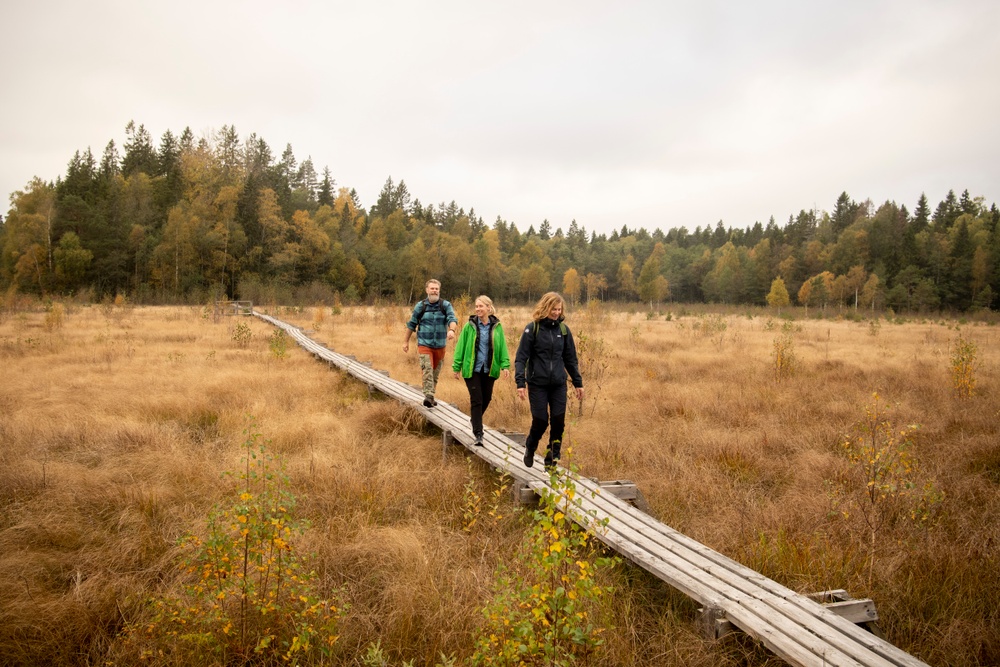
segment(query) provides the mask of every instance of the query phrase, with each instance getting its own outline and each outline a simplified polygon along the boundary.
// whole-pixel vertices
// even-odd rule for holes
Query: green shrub
[[[930,479],[922,481],[911,438],[920,426],[913,424],[901,428],[891,421],[888,408],[876,392],[861,418],[854,426],[851,434],[844,439],[842,446],[847,458],[847,464],[836,481],[830,485],[834,510],[845,519],[862,518],[856,524],[865,533],[869,547],[868,584],[871,588],[880,537],[886,528],[908,519],[918,526],[931,525],[945,496]]]
[[[252,338],[252,332],[249,325],[243,322],[238,322],[231,328],[231,338],[237,347],[244,349],[248,347]]]
[[[959,398],[971,398],[975,392],[976,384],[976,373],[978,349],[974,342],[959,335],[952,348],[951,365],[951,371],[954,391]]]
[[[281,359],[286,356],[288,348],[288,337],[283,329],[277,328],[272,334],[269,339],[269,347],[270,351],[276,358]]]
[[[347,607],[319,593],[319,575],[305,567],[306,560],[295,551],[295,541],[308,526],[294,517],[295,501],[279,463],[269,455],[251,424],[246,432],[244,470],[238,475],[240,491],[224,506],[216,506],[209,514],[205,536],[189,535],[182,539],[184,580],[180,592],[168,592],[149,601],[149,621],[128,626],[125,633],[126,641],[142,645],[141,655],[146,658],[169,658],[169,664],[209,664],[243,665],[303,663],[327,659],[338,638],[338,625]]]
[[[524,571],[498,566],[493,587],[495,596],[483,610],[485,622],[475,639],[474,665],[520,665],[524,664],[571,665],[591,660],[604,642],[601,636],[604,630],[592,617],[598,607],[597,600],[608,590],[597,583],[598,572],[611,566],[616,558],[593,557],[592,531],[577,528],[571,517],[593,527],[575,506],[576,486],[568,476],[554,468],[550,474],[550,490],[544,490],[538,509],[533,513],[531,529],[522,546]]]

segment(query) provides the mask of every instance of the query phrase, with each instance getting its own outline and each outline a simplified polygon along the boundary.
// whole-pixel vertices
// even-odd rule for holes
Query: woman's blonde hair
[[[490,315],[495,315],[496,311],[493,302],[491,298],[485,295],[480,295],[475,298],[474,303],[477,301],[482,301],[487,307]]]
[[[561,305],[563,310],[563,317],[566,313],[566,308],[564,299],[558,292],[548,292],[541,297],[534,309],[532,316],[533,321],[538,322],[547,317],[553,308],[557,305]]]

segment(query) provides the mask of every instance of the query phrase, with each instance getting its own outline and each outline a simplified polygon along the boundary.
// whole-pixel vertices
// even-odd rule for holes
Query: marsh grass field
[[[323,665],[469,664],[500,564],[517,572],[532,511],[515,505],[497,475],[455,447],[442,459],[441,436],[417,414],[316,360],[256,318],[213,317],[212,308],[20,303],[3,309],[0,326],[0,665],[78,665],[185,664],[137,629],[154,625],[150,601],[174,595],[190,577],[183,538],[206,535],[212,512],[240,494],[239,474],[258,443],[280,465],[302,530],[295,540],[318,596],[338,600],[337,638]],[[759,310],[721,311],[674,305],[655,312],[594,304],[571,309],[567,321],[577,340],[587,394],[582,405],[572,403],[563,463],[592,478],[635,480],[658,519],[803,594],[838,588],[874,600],[886,639],[932,665],[1000,665],[1000,347],[994,322],[915,317],[873,319]],[[782,661],[744,637],[711,643],[697,634],[695,603],[624,561],[601,572],[600,584],[611,587],[592,611],[605,643],[583,661],[595,665],[779,665]],[[355,356],[407,383],[420,384],[417,359],[401,351],[406,306],[258,308],[299,327],[335,351]],[[524,432],[531,420],[511,381],[499,381],[486,426]],[[468,410],[466,387],[445,369],[437,397]],[[285,664],[264,650],[239,662],[206,652],[198,664]],[[529,309],[499,308],[513,350]]]

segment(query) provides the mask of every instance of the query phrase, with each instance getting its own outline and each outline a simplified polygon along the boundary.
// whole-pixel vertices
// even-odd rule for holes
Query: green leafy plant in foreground
[[[868,584],[871,588],[879,536],[885,529],[907,518],[918,526],[930,526],[945,495],[929,479],[921,484],[918,462],[912,447],[912,436],[919,425],[895,426],[889,416],[888,409],[878,393],[874,393],[871,402],[865,409],[863,418],[856,423],[851,434],[841,443],[849,462],[836,482],[831,485],[831,497],[834,509],[846,520],[859,515],[869,543]]]
[[[603,643],[603,629],[591,618],[598,606],[598,598],[609,590],[597,583],[598,572],[616,562],[614,558],[603,557],[591,558],[595,546],[592,542],[597,521],[583,521],[592,528],[585,530],[577,528],[571,518],[586,519],[575,506],[576,486],[569,476],[555,468],[550,471],[550,490],[546,489],[532,518],[532,526],[522,545],[524,572],[500,565],[493,585],[494,597],[483,610],[486,624],[478,631],[472,663],[478,665],[572,665],[588,659]]]
[[[471,533],[481,523],[480,519],[485,515],[489,520],[489,525],[494,528],[506,515],[503,508],[503,499],[510,486],[510,477],[502,471],[487,498],[481,492],[472,473],[472,458],[467,458],[466,462],[470,473],[468,482],[463,487],[463,515],[462,528],[464,532]],[[490,501],[487,507],[483,505],[486,500]]]
[[[287,489],[288,483],[279,463],[258,443],[259,435],[251,424],[246,433],[244,470],[238,475],[240,491],[226,506],[216,506],[208,517],[206,537],[190,535],[182,539],[186,580],[180,593],[168,593],[151,601],[152,617],[146,625],[129,628],[130,640],[144,642],[144,658],[167,659],[174,664],[204,664],[209,657],[226,665],[307,663],[318,664],[325,662],[338,638],[338,625],[347,608],[320,594],[317,574],[306,569],[304,559],[295,552],[294,543],[308,525],[294,518],[295,498]]]
[[[967,339],[960,335],[955,342],[952,349],[951,364],[951,371],[953,386],[956,396],[963,399],[971,398],[975,394],[977,359],[978,349],[975,342]]]

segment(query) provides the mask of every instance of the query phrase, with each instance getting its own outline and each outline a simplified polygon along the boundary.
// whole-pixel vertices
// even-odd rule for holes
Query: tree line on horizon
[[[426,205],[410,195],[404,181],[387,180],[374,204],[366,210],[354,189],[337,186],[327,167],[318,172],[310,157],[299,163],[289,144],[279,158],[256,133],[242,139],[232,125],[197,140],[188,127],[178,136],[166,130],[157,146],[144,126],[129,122],[121,153],[112,139],[99,159],[88,149],[74,153],[64,174],[51,183],[36,177],[11,196],[11,207],[0,225],[0,288],[48,297],[88,294],[98,299],[121,294],[139,303],[202,302],[210,298],[253,298],[265,294],[322,302],[337,296],[347,303],[392,299],[409,303],[420,297],[427,277],[440,278],[447,294],[487,294],[504,301],[530,301],[548,290],[561,290],[573,302],[596,299],[645,302],[653,309],[663,302],[792,305],[921,311],[992,309],[1000,305],[1000,210],[965,190],[958,196],[952,191],[932,209],[924,194],[911,213],[904,204],[855,201],[844,191],[830,211],[802,210],[779,226],[774,218],[742,229],[716,225],[647,230],[628,221],[610,234],[589,233],[573,219],[565,231],[546,220],[523,231],[498,216],[491,226],[454,202]]]

